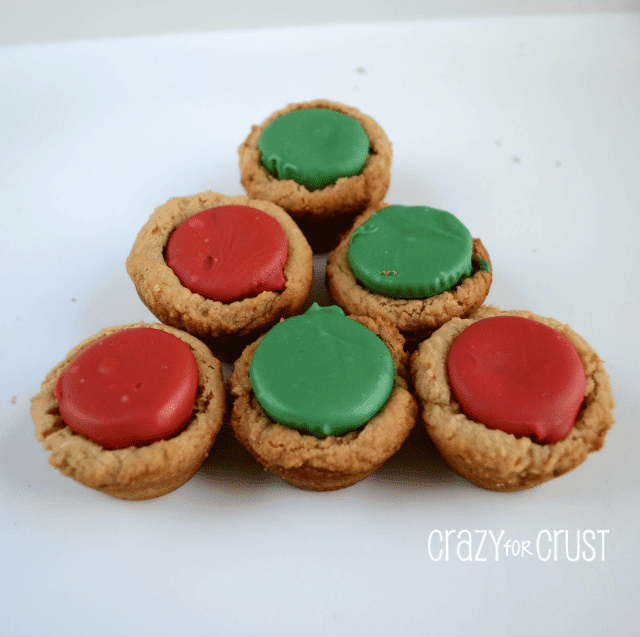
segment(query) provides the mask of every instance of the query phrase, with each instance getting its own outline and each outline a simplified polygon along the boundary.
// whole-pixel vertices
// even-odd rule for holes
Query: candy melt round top
[[[382,408],[392,390],[395,372],[393,360],[388,349],[379,337],[359,323],[346,317],[338,306],[321,307],[315,302],[306,313],[282,321],[269,331],[260,342],[253,356],[250,369],[250,378],[255,395],[268,416],[276,422],[321,437],[341,434],[364,425]]]
[[[208,299],[224,302],[231,302],[255,296],[264,291],[282,291],[285,287],[284,265],[288,255],[288,245],[285,231],[277,220],[264,212],[253,207],[238,205],[224,205],[205,210],[190,217],[173,231],[166,246],[165,259],[184,287]]]
[[[358,121],[340,112],[324,108],[310,108],[291,111],[278,117],[262,131],[257,144],[261,154],[261,161],[266,170],[279,180],[291,179],[311,190],[321,189],[341,178],[359,174],[364,166],[368,157],[370,143],[367,133]]]
[[[193,412],[198,383],[198,370],[196,360],[189,346],[174,335],[157,329],[141,327],[122,330],[95,342],[76,356],[60,376],[54,391],[62,418],[74,432],[81,434],[108,449],[125,448],[132,445],[143,446],[178,433],[187,423]]]
[[[585,395],[586,380],[584,368],[577,350],[567,338],[552,328],[532,319],[514,316],[498,316],[480,320],[467,327],[453,343],[447,361],[448,374],[453,392],[463,411],[475,421],[517,436],[528,436],[538,443],[554,443],[565,437],[574,426]]]
[[[430,207],[393,205],[379,210],[352,233],[347,254],[349,264],[357,280],[368,289],[388,297],[408,299],[429,297],[440,293],[452,287],[462,278],[471,275],[473,239],[468,229],[451,213]]]

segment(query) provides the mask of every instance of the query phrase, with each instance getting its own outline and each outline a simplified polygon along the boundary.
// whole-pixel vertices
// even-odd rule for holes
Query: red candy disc
[[[554,329],[534,320],[515,316],[498,316],[477,321],[464,330],[452,344],[447,364],[450,383],[456,398],[465,414],[475,421],[517,436],[529,436],[539,443],[553,443],[565,437],[574,425],[585,394],[586,379],[583,365],[576,349],[568,339]]]
[[[167,263],[185,287],[209,299],[224,302],[230,302],[254,296],[265,290],[280,291],[285,288],[284,266],[288,253],[288,247],[286,235],[282,227],[274,218],[260,210],[251,207],[238,205],[225,205],[203,211],[192,216],[174,230],[168,241],[165,254]]]
[[[195,358],[188,345],[172,334],[152,328],[130,328],[100,339],[79,354],[61,374],[54,391],[62,418],[71,429],[108,449],[124,448],[131,445],[140,446],[172,436],[185,426],[192,414],[198,386],[198,370]]]

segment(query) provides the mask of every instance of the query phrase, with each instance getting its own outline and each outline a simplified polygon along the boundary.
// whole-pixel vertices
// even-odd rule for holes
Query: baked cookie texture
[[[357,217],[352,227],[339,244],[328,256],[326,268],[326,282],[332,301],[349,314],[369,316],[375,318],[380,317],[394,324],[407,340],[423,339],[452,318],[469,316],[483,303],[489,291],[492,280],[492,269],[488,272],[480,269],[479,258],[491,264],[489,254],[480,239],[473,239],[472,266],[472,274],[453,288],[442,293],[422,299],[400,299],[387,297],[368,289],[359,283],[349,264],[347,256],[351,236],[357,227],[364,223],[374,213],[389,205],[385,203],[370,207]]]
[[[409,390],[406,375],[407,354],[403,351],[404,340],[395,328],[386,322],[365,317],[349,317],[365,326],[381,338],[391,353],[396,370],[393,389],[383,408],[363,427],[340,436],[329,436],[322,439],[276,423],[267,416],[253,393],[249,373],[251,361],[260,339],[246,348],[237,362],[228,381],[229,389],[234,401],[229,423],[236,437],[260,464],[294,486],[315,491],[328,491],[347,487],[365,478],[387,461],[401,446],[415,425],[418,411],[417,402]]]
[[[337,244],[341,235],[348,230],[358,213],[381,202],[388,189],[391,176],[392,146],[384,131],[374,119],[355,108],[324,99],[290,104],[271,115],[259,126],[252,126],[251,132],[239,148],[239,164],[242,184],[249,196],[274,202],[288,212],[300,226],[315,252],[327,252]],[[327,108],[343,113],[355,119],[363,126],[370,140],[369,156],[360,174],[338,179],[336,183],[321,189],[312,191],[292,180],[279,180],[271,175],[262,165],[260,151],[257,146],[260,135],[265,128],[278,117],[291,111],[306,108]]]
[[[220,363],[202,342],[190,335],[168,326],[151,323],[137,323],[106,328],[86,339],[70,351],[64,360],[53,368],[46,376],[40,393],[31,400],[36,437],[50,453],[49,463],[66,475],[87,486],[115,497],[127,500],[141,500],[153,498],[169,493],[186,483],[198,470],[208,455],[224,420],[227,396]],[[165,331],[178,337],[189,346],[195,357],[199,374],[197,394],[193,415],[183,430],[171,438],[140,447],[131,446],[123,449],[108,450],[89,439],[72,431],[65,423],[60,414],[54,388],[62,372],[81,351],[96,341],[119,331],[135,327],[148,327]]]
[[[591,452],[599,450],[603,445],[606,433],[612,427],[614,402],[610,384],[603,362],[586,341],[569,327],[552,318],[545,318],[527,311],[502,311],[496,306],[483,306],[468,319],[455,318],[432,334],[412,356],[410,368],[416,394],[422,406],[422,419],[433,442],[452,469],[478,486],[495,491],[514,491],[527,489],[564,474],[581,464]],[[569,339],[580,355],[586,374],[585,397],[575,425],[565,438],[553,444],[537,444],[527,437],[518,438],[469,419],[462,411],[449,384],[447,372],[447,357],[454,340],[472,323],[485,318],[498,315],[519,316],[535,320],[555,329]]]
[[[216,344],[244,346],[258,335],[266,331],[281,318],[295,315],[307,299],[313,278],[313,256],[310,246],[296,224],[284,210],[271,202],[251,199],[244,195],[228,196],[209,191],[191,196],[173,198],[155,210],[139,232],[126,262],[127,270],[136,287],[140,299],[161,322],[203,338],[215,349]],[[208,299],[184,287],[165,259],[164,250],[173,230],[192,215],[212,207],[232,204],[254,207],[274,217],[284,229],[288,244],[288,255],[284,268],[286,287],[282,292],[264,291],[254,297],[228,303]]]

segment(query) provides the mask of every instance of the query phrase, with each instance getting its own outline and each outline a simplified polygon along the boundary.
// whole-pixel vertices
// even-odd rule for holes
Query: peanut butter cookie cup
[[[478,486],[495,491],[514,491],[530,488],[564,474],[581,464],[589,453],[601,449],[607,431],[612,427],[614,402],[609,380],[602,361],[586,341],[567,326],[554,319],[542,317],[527,311],[501,311],[495,306],[483,306],[469,318],[451,320],[422,343],[411,359],[411,374],[422,409],[422,419],[433,442],[452,469]]]
[[[469,316],[482,304],[491,287],[492,273],[489,255],[480,239],[472,239],[468,230],[450,213],[421,206],[392,206],[382,204],[370,208],[358,216],[349,232],[329,255],[326,268],[326,281],[332,300],[350,314],[382,318],[394,324],[408,341],[422,339],[452,318]]]
[[[261,125],[252,127],[251,133],[239,148],[239,163],[242,185],[251,197],[272,201],[282,207],[296,220],[316,252],[327,252],[336,245],[341,235],[348,230],[357,214],[365,209],[382,201],[389,187],[392,149],[388,138],[377,122],[353,107],[322,99],[291,104],[269,116]]]
[[[297,225],[285,211],[273,203],[240,196],[230,197],[209,191],[192,196],[173,198],[155,210],[138,234],[126,263],[127,270],[142,301],[160,321],[200,337],[218,354],[223,355],[225,348],[239,350],[284,317],[295,315],[307,299],[313,278],[313,257],[311,248]]]
[[[264,467],[297,487],[318,491],[334,490],[349,486],[365,478],[387,461],[400,447],[416,423],[417,403],[407,388],[403,339],[396,329],[386,322],[365,317],[347,317],[338,307],[320,308],[314,304],[307,313],[281,322],[263,337],[245,349],[227,383],[234,400],[230,423],[236,437]],[[279,367],[279,373],[273,373],[274,367]]]
[[[206,458],[222,425],[226,408],[226,391],[220,363],[202,342],[185,332],[160,324],[137,323],[106,328],[74,347],[62,362],[51,370],[42,384],[42,391],[31,400],[36,437],[50,453],[49,463],[64,474],[89,487],[124,500],[140,500],[154,498],[175,490],[192,478]]]

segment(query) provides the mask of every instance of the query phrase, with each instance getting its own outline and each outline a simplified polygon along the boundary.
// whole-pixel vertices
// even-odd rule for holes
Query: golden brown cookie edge
[[[396,329],[386,322],[365,317],[349,317],[359,322],[379,336],[391,352],[396,369],[393,390],[384,407],[363,428],[338,436],[331,436],[321,439],[274,422],[267,416],[252,392],[249,374],[251,359],[261,339],[247,347],[235,365],[227,383],[234,400],[231,414],[230,425],[236,437],[260,464],[294,486],[315,491],[333,490],[350,486],[363,479],[384,464],[401,446],[416,423],[418,406],[416,400],[408,390],[405,378],[407,357],[403,347],[404,340]]]
[[[503,311],[493,306],[482,306],[474,315],[465,319],[455,319],[438,330],[422,344],[412,357],[410,367],[416,393],[420,402],[422,418],[428,433],[441,454],[454,471],[478,486],[495,491],[515,491],[531,488],[568,472],[580,465],[590,453],[601,448],[607,431],[612,427],[614,402],[609,379],[601,359],[586,341],[569,327],[554,319],[545,318],[528,311]],[[558,331],[568,338],[576,348],[585,367],[587,382],[584,401],[575,426],[563,440],[550,444],[537,444],[527,437],[517,438],[511,434],[489,428],[466,417],[455,400],[448,382],[446,363],[448,352],[455,338],[469,325],[478,320],[497,315],[520,316],[538,321]]]
[[[248,136],[238,149],[242,185],[251,197],[272,201],[286,210],[297,222],[307,237],[315,252],[326,252],[334,247],[359,212],[382,201],[388,189],[391,175],[392,147],[384,131],[376,121],[356,108],[328,100],[319,99],[305,102],[293,103],[273,113],[260,126],[253,126]],[[270,123],[283,114],[305,108],[328,108],[345,114],[357,120],[366,131],[370,141],[370,154],[360,175],[338,179],[336,183],[319,190],[311,191],[292,180],[279,180],[270,175],[261,163],[260,152],[257,146],[259,136]]]
[[[198,339],[173,327],[152,323],[141,322],[104,328],[72,349],[63,360],[50,371],[43,382],[40,393],[31,399],[31,408],[36,437],[50,454],[49,463],[64,474],[89,487],[121,499],[136,500],[155,498],[175,490],[192,478],[207,457],[224,420],[227,396],[220,363]],[[178,337],[189,346],[196,359],[199,374],[198,391],[193,415],[184,429],[176,436],[141,447],[109,450],[81,435],[75,433],[64,423],[53,392],[58,379],[64,370],[81,351],[101,338],[134,327],[148,327],[164,331]]]
[[[155,210],[139,232],[126,262],[127,271],[135,286],[140,299],[161,322],[206,339],[210,345],[231,346],[249,341],[270,328],[281,318],[295,315],[304,304],[310,292],[313,276],[313,255],[309,244],[295,222],[282,208],[270,202],[251,199],[245,195],[228,196],[208,191],[190,196],[173,198]],[[252,298],[226,303],[207,299],[183,286],[164,259],[164,249],[171,233],[177,226],[191,216],[211,207],[228,204],[247,205],[259,209],[273,217],[282,225],[287,237],[289,252],[284,269],[286,286],[283,292],[265,291]]]
[[[424,299],[397,299],[383,296],[370,290],[359,284],[348,262],[347,255],[350,239],[356,228],[370,218],[372,214],[389,205],[384,203],[369,208],[358,216],[349,232],[343,237],[339,244],[328,256],[326,268],[326,283],[331,299],[347,313],[382,318],[394,324],[408,340],[424,338],[452,318],[469,316],[481,306],[488,294],[492,283],[493,267],[487,250],[479,238],[473,239],[472,263],[482,259],[490,265],[489,273],[474,266],[474,272],[453,289]]]

